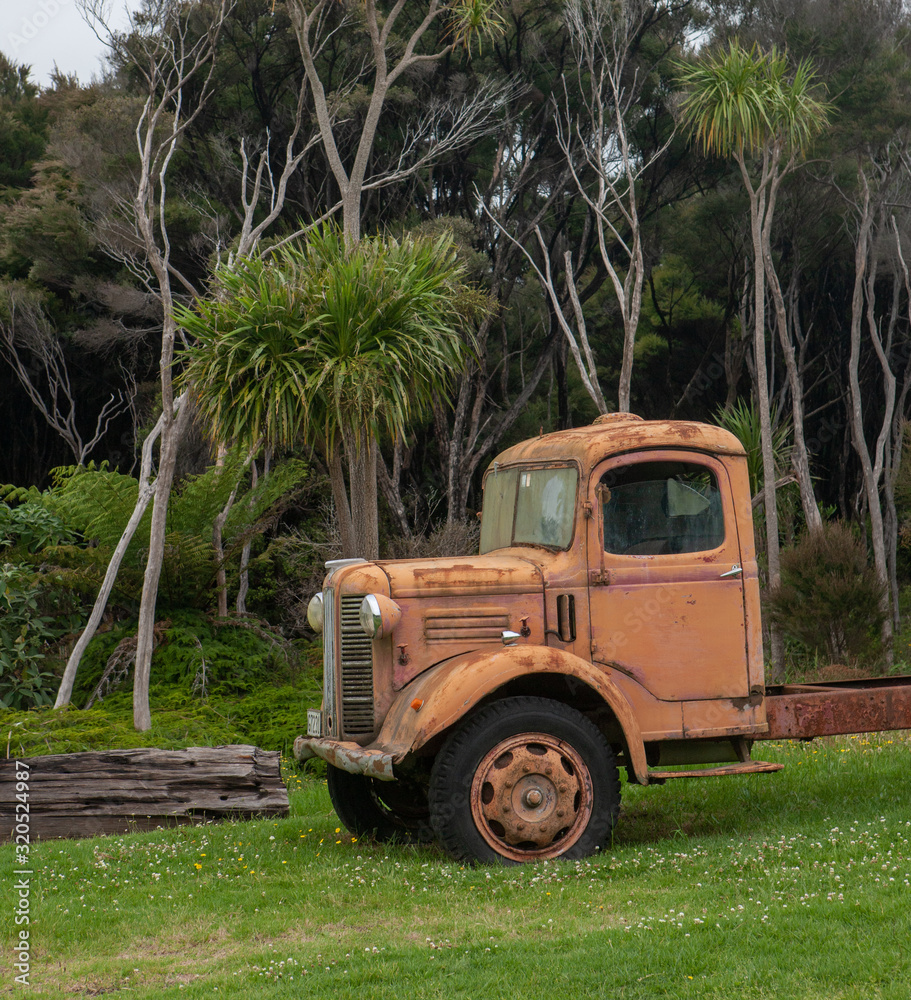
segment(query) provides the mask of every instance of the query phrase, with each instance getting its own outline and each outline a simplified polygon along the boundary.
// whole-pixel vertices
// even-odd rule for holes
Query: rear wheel
[[[581,713],[559,702],[537,697],[514,697],[486,706],[460,726],[445,743],[434,762],[429,800],[431,823],[439,841],[458,860],[512,863],[557,858],[579,858],[595,852],[607,844],[619,814],[620,798],[619,780],[614,754],[599,730]]]
[[[353,774],[330,765],[327,772],[328,791],[334,808],[345,827],[356,836],[383,842],[413,843],[430,841],[432,837],[426,793],[418,784],[404,781],[382,781],[359,774]]]

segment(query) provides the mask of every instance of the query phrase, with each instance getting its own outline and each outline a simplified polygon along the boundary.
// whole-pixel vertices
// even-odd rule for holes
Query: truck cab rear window
[[[516,545],[535,545],[564,550],[572,542],[578,475],[575,467],[529,469],[515,468],[491,471],[485,479],[480,552],[484,553]]]
[[[695,463],[645,462],[613,469],[600,483],[603,518],[604,545],[607,552],[622,555],[653,555],[704,551],[716,548],[724,542],[724,525],[720,492],[714,471]]]

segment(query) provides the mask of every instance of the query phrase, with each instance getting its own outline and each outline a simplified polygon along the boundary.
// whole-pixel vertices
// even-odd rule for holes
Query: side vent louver
[[[474,642],[500,642],[503,630],[509,628],[509,616],[505,609],[466,609],[425,618],[424,624],[425,637],[428,643],[453,642],[469,641]]]

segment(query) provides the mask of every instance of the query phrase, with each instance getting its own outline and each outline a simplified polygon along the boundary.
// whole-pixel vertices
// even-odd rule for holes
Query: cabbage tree
[[[685,92],[681,107],[682,123],[706,153],[735,159],[749,197],[754,264],[754,352],[762,444],[769,586],[777,586],[780,574],[778,521],[775,497],[775,469],[765,344],[765,303],[767,278],[775,301],[781,339],[790,381],[795,432],[795,465],[808,524],[813,529],[822,523],[814,501],[803,432],[802,396],[792,344],[783,325],[783,304],[771,252],[771,235],[776,201],[781,182],[793,168],[813,137],[826,125],[828,108],[816,95],[817,87],[813,67],[806,59],[792,69],[785,54],[774,48],[765,53],[755,45],[748,51],[735,39],[726,49],[710,53],[690,64],[677,67]],[[773,661],[781,663],[781,647],[773,636]]]
[[[326,226],[300,245],[287,246],[270,256],[256,255],[217,272],[212,297],[178,313],[179,321],[196,342],[183,353],[185,384],[191,387],[198,408],[215,439],[251,446],[261,441],[275,448],[313,447],[326,459],[345,556],[378,557],[377,444],[382,434],[401,435],[427,412],[433,399],[448,390],[453,375],[462,368],[472,348],[468,324],[484,312],[484,297],[464,283],[465,273],[449,237],[434,239],[372,237],[350,244],[339,230]]]

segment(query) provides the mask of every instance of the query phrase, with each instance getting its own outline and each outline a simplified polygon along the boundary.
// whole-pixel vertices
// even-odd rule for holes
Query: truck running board
[[[698,769],[674,771],[658,771],[648,770],[649,783],[662,783],[668,779],[694,777],[709,777],[735,775],[751,773],[768,773],[782,770],[784,765],[779,763],[756,761],[747,761],[715,767]]]

